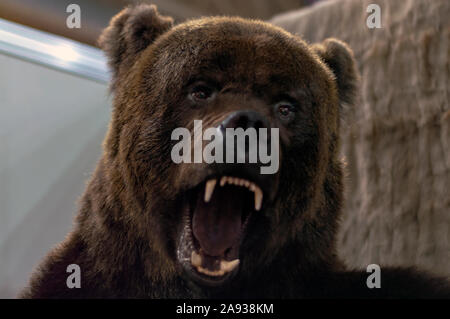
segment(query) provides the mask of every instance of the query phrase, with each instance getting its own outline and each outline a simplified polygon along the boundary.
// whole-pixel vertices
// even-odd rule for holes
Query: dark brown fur
[[[82,198],[74,229],[59,246],[52,250],[31,278],[30,284],[20,296],[28,298],[103,298],[276,297],[450,297],[450,288],[445,281],[411,270],[382,268],[382,289],[367,289],[365,271],[348,271],[336,255],[336,233],[343,199],[342,168],[339,158],[339,120],[342,105],[354,102],[357,79],[355,64],[350,49],[339,40],[329,39],[320,44],[309,46],[299,38],[266,23],[235,18],[207,18],[172,27],[172,19],[159,15],[153,6],[142,5],[126,9],[114,18],[99,40],[107,55],[112,71],[112,87],[115,98],[112,119],[104,145],[104,152]],[[240,272],[230,283],[218,290],[197,286],[185,278],[176,260],[175,254],[180,226],[180,193],[204,177],[200,172],[209,169],[204,165],[176,165],[170,161],[171,133],[175,127],[191,127],[193,119],[204,119],[204,125],[214,125],[232,111],[244,107],[243,101],[252,108],[271,116],[261,103],[278,91],[293,91],[303,102],[296,121],[280,130],[282,145],[281,169],[276,178],[277,190],[271,205],[253,221],[242,249]],[[184,100],[184,85],[197,73],[202,76],[221,77],[220,81],[232,93],[224,94],[220,107],[206,109],[190,108]],[[66,288],[66,267],[70,264],[80,264],[82,277],[80,290]]]

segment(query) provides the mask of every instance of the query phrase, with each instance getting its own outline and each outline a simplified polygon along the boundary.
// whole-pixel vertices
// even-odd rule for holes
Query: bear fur
[[[357,92],[358,77],[352,53],[347,45],[335,39],[328,39],[319,44],[309,45],[297,36],[264,22],[227,17],[204,18],[173,26],[173,20],[158,13],[155,6],[143,4],[125,9],[114,17],[100,38],[100,44],[107,56],[112,72],[111,86],[114,97],[113,115],[104,144],[104,152],[82,197],[74,228],[64,241],[51,251],[32,276],[29,286],[19,295],[24,298],[373,298],[450,297],[449,283],[444,280],[413,269],[381,268],[382,282],[380,289],[369,289],[366,284],[368,272],[347,269],[336,253],[336,235],[343,198],[343,168],[339,154],[339,133],[340,117],[346,104],[354,103]],[[262,210],[251,214],[239,251],[240,264],[236,274],[222,285],[212,286],[200,284],[187,275],[177,255],[180,250],[186,249],[182,234],[186,227],[183,212],[184,199],[218,168],[207,164],[176,164],[171,161],[171,132],[178,127],[192,128],[194,119],[202,119],[204,127],[217,125],[231,113],[246,108],[259,112],[275,127],[280,129],[280,170],[274,176],[270,176]],[[217,91],[213,101],[195,103],[188,99],[191,81],[213,81]],[[271,105],[287,95],[298,104],[293,119],[284,123],[273,113]],[[78,264],[81,270],[81,288],[67,288],[66,281],[69,274],[66,270],[69,264]]]

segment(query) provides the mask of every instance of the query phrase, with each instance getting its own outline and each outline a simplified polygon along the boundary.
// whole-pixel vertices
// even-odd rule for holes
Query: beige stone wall
[[[326,1],[310,8],[275,17],[272,22],[302,36],[309,42],[317,42],[329,37],[335,37],[347,42],[354,50],[361,76],[361,102],[349,109],[342,131],[343,142],[342,150],[347,162],[346,201],[339,238],[340,254],[351,266],[363,267],[370,263],[379,263],[385,265],[416,265],[440,274],[450,275],[450,24],[450,0],[343,0],[339,1]],[[368,29],[366,25],[366,8],[372,2],[381,6],[382,29]]]

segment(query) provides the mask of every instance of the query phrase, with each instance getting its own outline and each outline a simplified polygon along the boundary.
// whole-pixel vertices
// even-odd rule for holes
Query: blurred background
[[[333,36],[347,42],[354,52],[361,78],[360,95],[357,105],[348,107],[342,123],[342,156],[346,164],[346,197],[339,234],[338,253],[349,266],[361,269],[372,263],[396,266],[415,266],[443,276],[450,275],[450,0],[322,0],[153,0],[161,13],[174,17],[176,22],[207,15],[234,15],[267,20],[301,36],[312,44]],[[0,298],[14,298],[27,281],[33,269],[51,248],[63,239],[70,230],[79,198],[101,153],[101,144],[109,121],[111,100],[108,90],[109,73],[102,52],[96,48],[97,38],[112,16],[134,1],[116,0],[0,0]],[[81,29],[70,29],[66,27],[67,5],[77,3],[81,9]],[[373,3],[380,7],[381,28],[367,28],[368,6]]]
[[[125,6],[143,1],[121,0],[17,0],[1,0],[0,5],[0,18],[12,21],[92,45],[95,45],[100,32],[108,23],[111,17],[118,12]],[[172,16],[176,22],[181,22],[187,19],[203,16],[216,15],[237,15],[243,17],[267,20],[275,14],[299,8],[317,1],[317,0],[192,0],[155,0],[150,2],[156,4],[161,14]],[[81,29],[70,29],[66,27],[65,22],[67,17],[66,8],[70,3],[76,3],[82,8],[81,12],[83,25]]]

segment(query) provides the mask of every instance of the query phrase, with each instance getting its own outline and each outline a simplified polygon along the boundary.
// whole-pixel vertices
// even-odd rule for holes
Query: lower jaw
[[[178,261],[182,267],[185,278],[194,283],[201,286],[212,287],[220,287],[224,286],[231,281],[234,276],[238,273],[239,269],[239,265],[231,271],[221,276],[211,276],[204,274],[200,273],[191,263],[191,259],[186,256],[190,256],[193,250],[188,247],[179,247],[177,250],[177,257]]]
[[[211,288],[220,288],[226,286],[227,283],[231,282],[232,278],[237,274],[239,268],[236,268],[232,271],[222,276],[214,277],[206,275],[200,273],[191,266],[189,266],[184,268],[185,275],[188,280],[198,285]]]
[[[233,279],[239,271],[239,265],[231,271],[221,276],[210,276],[199,272],[191,262],[191,255],[194,250],[197,254],[199,250],[195,247],[191,223],[191,215],[190,206],[186,199],[183,208],[183,217],[182,228],[178,239],[176,255],[178,262],[181,265],[185,278],[198,285],[213,288],[218,288],[223,287]]]

